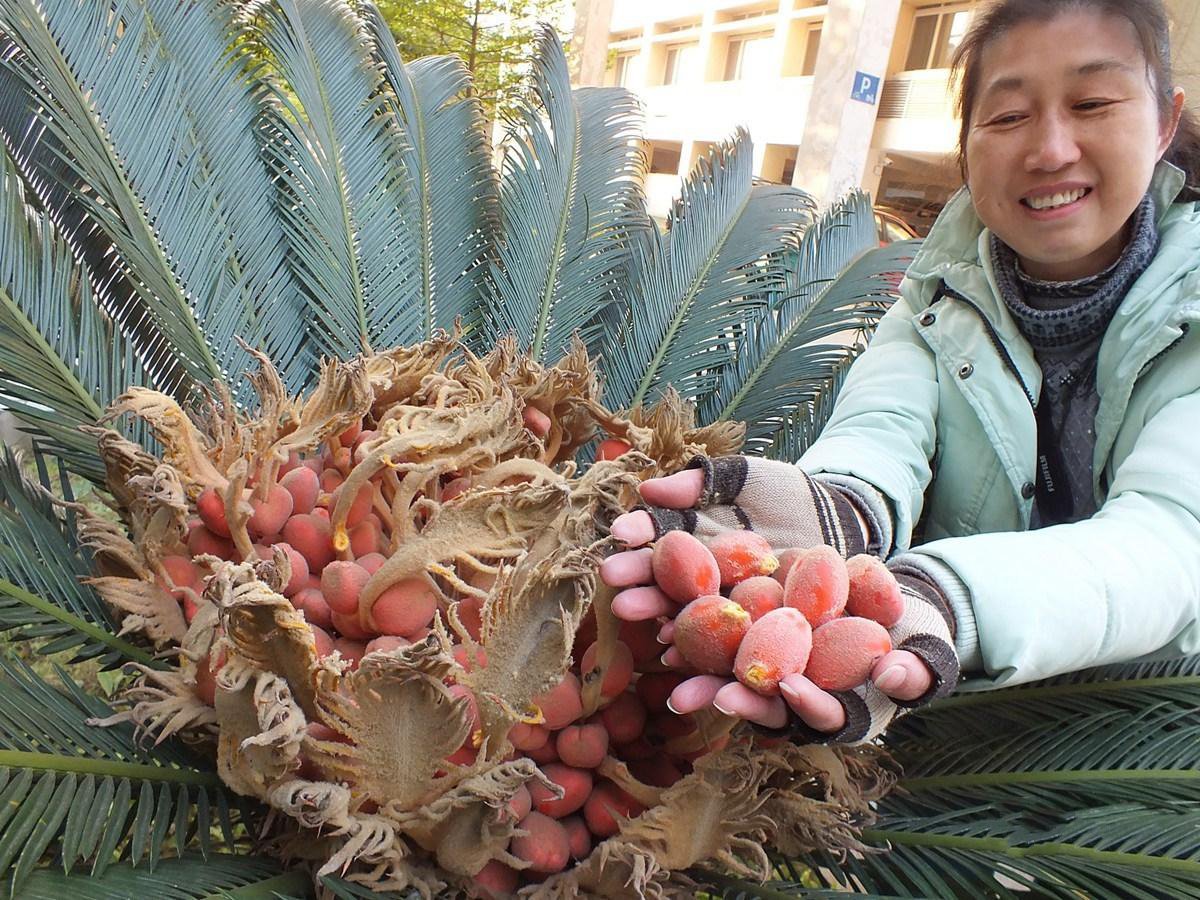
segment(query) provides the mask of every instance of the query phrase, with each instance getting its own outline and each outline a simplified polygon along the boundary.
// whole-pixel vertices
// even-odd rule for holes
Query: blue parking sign
[[[876,105],[881,78],[860,71],[856,71],[854,84],[851,95],[852,99],[858,101],[872,105]]]

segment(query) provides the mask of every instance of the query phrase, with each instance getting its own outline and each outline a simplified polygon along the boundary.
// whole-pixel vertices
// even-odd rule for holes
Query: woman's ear
[[[1158,157],[1160,161],[1166,153],[1174,139],[1180,122],[1185,103],[1185,93],[1181,87],[1177,86],[1172,90],[1172,107],[1169,118],[1163,122],[1160,128]]]

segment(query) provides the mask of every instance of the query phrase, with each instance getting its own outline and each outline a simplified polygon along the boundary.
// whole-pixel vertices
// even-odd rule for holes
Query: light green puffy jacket
[[[852,368],[825,432],[798,463],[808,472],[853,476],[877,488],[888,501],[894,525],[894,549],[940,561],[962,580],[956,605],[964,665],[982,665],[962,687],[977,689],[1013,684],[1105,663],[1200,653],[1200,326],[1200,204],[1173,202],[1184,183],[1181,171],[1161,163],[1150,188],[1158,205],[1159,252],[1122,302],[1100,346],[1094,470],[1098,512],[1086,521],[1028,531],[1035,473],[1036,426],[1031,400],[1040,394],[1041,374],[1032,351],[1000,298],[988,255],[988,236],[964,191],[947,205],[906,275],[899,299],[881,322],[869,348]]]

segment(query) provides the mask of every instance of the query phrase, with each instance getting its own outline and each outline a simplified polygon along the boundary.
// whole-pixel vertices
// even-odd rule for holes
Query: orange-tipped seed
[[[777,569],[772,573],[771,577],[778,581],[781,586],[785,585],[787,576],[795,562],[808,548],[797,548],[793,547],[779,551],[776,555],[779,564]]]
[[[320,480],[318,474],[306,466],[300,466],[283,475],[280,481],[280,485],[291,494],[293,501],[292,515],[310,513],[316,505],[317,496],[320,492]]]
[[[602,762],[608,753],[609,734],[601,723],[586,723],[567,726],[556,735],[556,751],[561,761],[569,766],[588,769],[594,768]]]
[[[812,649],[804,675],[821,689],[833,691],[849,690],[862,684],[867,680],[876,661],[891,651],[892,645],[888,631],[877,622],[862,617],[841,617],[814,629],[812,637]]]
[[[644,731],[647,718],[646,710],[636,693],[628,692],[619,695],[607,706],[599,712],[600,721],[608,732],[611,742],[623,744],[636,740]]]
[[[582,715],[581,687],[578,679],[572,672],[567,672],[560,683],[552,689],[534,697],[533,702],[541,711],[545,726],[553,732],[569,725]]]
[[[287,489],[279,485],[274,485],[269,488],[267,500],[251,499],[250,503],[253,511],[248,521],[248,530],[253,537],[265,537],[278,534],[288,519],[293,514],[294,498]]]
[[[304,556],[308,564],[311,573],[318,574],[335,558],[330,525],[327,519],[313,514],[292,515],[285,524],[282,532],[284,540]]]
[[[603,699],[610,700],[625,690],[631,681],[634,669],[634,659],[631,649],[620,640],[614,643],[613,652],[601,684],[601,695]],[[599,647],[598,643],[592,643],[584,652],[581,663],[581,676],[585,682],[594,677],[593,670],[596,666]]]
[[[769,543],[760,535],[752,531],[739,530],[721,532],[709,539],[707,545],[717,562],[721,578],[721,587],[727,589],[752,576],[770,576],[778,567],[779,563]]]
[[[512,840],[510,850],[514,856],[528,863],[531,871],[539,873],[555,873],[565,869],[570,859],[570,848],[566,831],[560,823],[541,813],[535,811],[526,816],[517,826],[528,834],[515,836]]]
[[[332,611],[346,615],[356,614],[359,606],[359,598],[363,588],[371,576],[362,566],[353,561],[331,561],[321,572],[321,590]]]
[[[731,673],[739,645],[751,624],[751,616],[742,606],[730,599],[714,594],[692,600],[676,617],[673,642],[688,664],[705,674],[721,675]]]
[[[542,766],[542,771],[547,779],[562,789],[563,796],[557,799],[551,789],[538,782],[532,782],[528,784],[535,811],[554,818],[561,818],[577,811],[583,806],[592,790],[593,784],[593,774],[588,770],[569,766],[562,763],[554,762]]]
[[[835,549],[826,545],[819,545],[809,549],[799,556],[789,572],[784,588],[783,605],[799,610],[815,629],[841,615],[848,599],[849,583],[845,561]]]
[[[632,446],[628,442],[618,438],[610,438],[603,441],[598,445],[597,452],[597,460],[613,460],[618,458],[631,450]]]
[[[599,784],[588,799],[584,807],[584,817],[590,831],[598,838],[604,839],[618,833],[620,820],[635,817],[644,811],[644,807],[628,794],[611,782],[606,781]]]
[[[808,662],[813,642],[812,628],[801,612],[788,606],[767,613],[751,626],[741,644],[734,665],[734,675],[744,684],[761,694],[771,696],[780,694],[779,681],[789,675],[802,672]]]
[[[752,622],[756,622],[765,614],[782,606],[784,589],[782,585],[771,576],[755,576],[745,579],[733,587],[729,594],[730,599],[736,602],[749,612]]]
[[[581,815],[572,815],[559,820],[567,833],[570,852],[572,859],[579,860],[585,859],[590,853],[592,848],[592,836],[586,824]]]
[[[904,602],[899,583],[881,559],[868,554],[859,554],[847,560],[846,565],[849,582],[849,591],[846,609],[847,614],[874,620],[885,627],[890,628],[898,622],[904,612]]]
[[[659,588],[671,598],[680,603],[688,603],[700,596],[717,593],[720,587],[721,575],[716,559],[706,546],[693,536],[683,531],[669,531],[656,541],[653,548],[652,565],[653,576]]]
[[[551,426],[551,419],[546,413],[534,406],[526,406],[522,414],[523,422],[526,428],[539,438],[544,437],[549,433]]]
[[[220,494],[213,488],[209,487],[204,489],[198,496],[196,502],[197,512],[206,527],[215,534],[221,537],[229,538],[231,534],[227,520],[224,502]]]
[[[371,610],[371,617],[380,634],[411,636],[431,622],[437,608],[437,594],[432,586],[421,578],[410,578],[396,582],[379,594]]]

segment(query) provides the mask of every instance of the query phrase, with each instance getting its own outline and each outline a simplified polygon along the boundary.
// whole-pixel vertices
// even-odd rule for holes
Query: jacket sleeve
[[[912,530],[921,513],[924,494],[931,478],[930,461],[935,449],[935,425],[939,395],[934,355],[914,327],[912,317],[922,306],[914,297],[916,285],[907,279],[901,284],[901,297],[882,318],[867,350],[852,366],[831,416],[820,437],[797,463],[809,474],[848,476],[869,483],[885,497],[890,508],[893,548],[905,549],[911,541]]]
[[[916,552],[943,561],[969,589],[985,676],[965,681],[963,689],[983,689],[1016,684],[1103,664],[1200,653],[1200,455],[1195,438],[1200,417],[1200,392],[1177,397],[1161,408],[1144,426],[1132,450],[1115,471],[1107,501],[1090,520],[1025,532],[1004,532],[943,539],[916,548]]]

